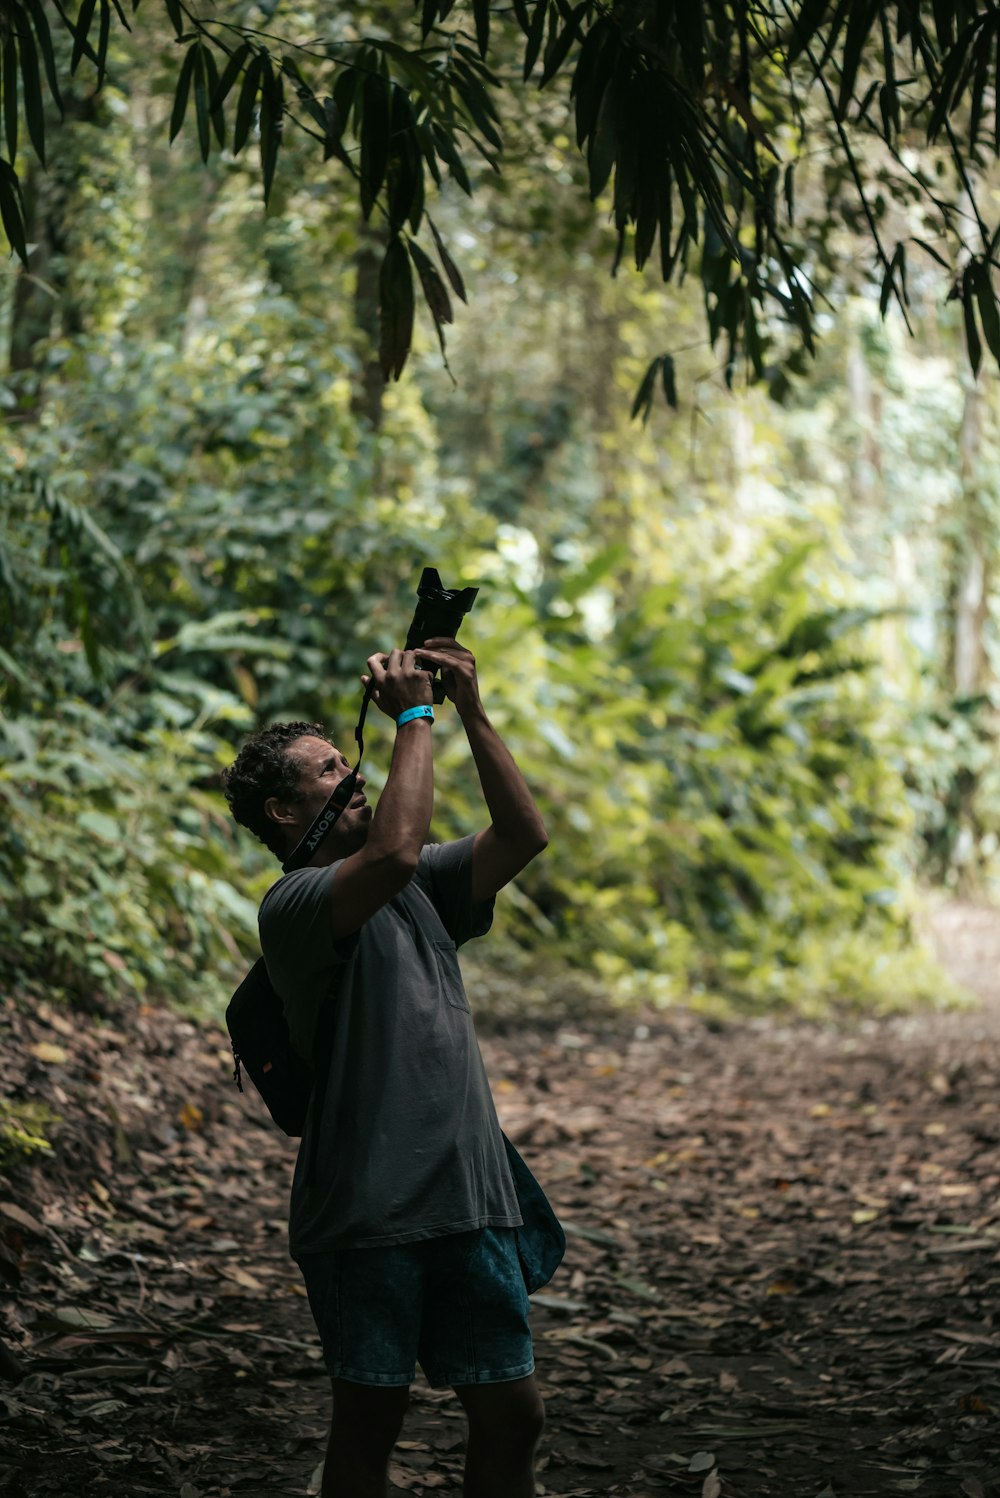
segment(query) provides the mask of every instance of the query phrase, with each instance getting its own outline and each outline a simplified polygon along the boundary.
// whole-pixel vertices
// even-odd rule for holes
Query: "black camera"
[[[418,600],[414,615],[406,637],[405,650],[416,650],[429,639],[437,637],[455,638],[466,614],[471,610],[478,593],[478,587],[467,587],[458,591],[443,588],[437,569],[428,567],[423,570],[417,592]],[[433,683],[434,702],[444,702],[444,689],[439,681]],[[426,667],[434,674],[437,669],[428,662]]]

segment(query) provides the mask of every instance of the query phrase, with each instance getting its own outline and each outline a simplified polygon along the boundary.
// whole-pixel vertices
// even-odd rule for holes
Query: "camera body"
[[[428,567],[423,569],[417,592],[418,602],[405,641],[405,650],[416,650],[429,639],[437,637],[455,638],[466,614],[471,610],[478,593],[478,587],[467,587],[458,591],[443,588],[437,569]],[[433,684],[434,702],[441,704],[445,696],[442,684],[436,680]],[[426,666],[434,674],[438,668]]]

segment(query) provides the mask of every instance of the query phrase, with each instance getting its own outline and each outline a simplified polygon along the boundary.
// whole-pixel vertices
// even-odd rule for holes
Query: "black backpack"
[[[235,1064],[233,1080],[243,1092],[242,1073],[248,1074],[273,1119],[289,1137],[301,1137],[313,1082],[312,1069],[293,1050],[281,1000],[272,985],[262,957],[253,966],[233,995],[226,1012],[226,1021],[231,1040]]]

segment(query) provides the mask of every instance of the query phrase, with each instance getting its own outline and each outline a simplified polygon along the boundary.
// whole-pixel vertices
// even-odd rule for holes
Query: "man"
[[[529,1498],[534,1493],[533,1452],[545,1418],[533,1371],[526,1288],[516,1242],[521,1214],[462,983],[455,948],[490,928],[494,896],[547,844],[545,828],[527,785],[483,710],[473,655],[453,639],[433,638],[419,649],[419,661],[442,671],[442,682],[465,727],[492,824],[457,843],[426,846],[433,802],[431,677],[409,650],[374,655],[368,660],[373,702],[398,724],[391,767],[374,813],[359,774],[354,795],[307,865],[285,875],[266,895],[260,910],[261,945],[271,981],[281,998],[294,1047],[313,1064],[316,1078],[292,1187],[290,1247],[303,1272],[333,1385],[333,1415],[322,1489],[323,1498],[385,1498],[389,1456],[400,1431],[417,1359],[434,1387],[453,1386],[469,1420],[465,1498]],[[233,815],[287,862],[350,767],[316,725],[291,723],[269,727],[246,744],[225,778]]]

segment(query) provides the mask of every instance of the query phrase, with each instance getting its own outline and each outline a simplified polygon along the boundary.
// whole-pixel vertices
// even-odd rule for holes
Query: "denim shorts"
[[[530,1306],[512,1228],[485,1228],[406,1244],[306,1255],[299,1260],[330,1376],[370,1386],[406,1386],[413,1380],[418,1361],[433,1388],[499,1382],[527,1377],[534,1369],[528,1318]]]

